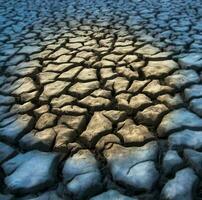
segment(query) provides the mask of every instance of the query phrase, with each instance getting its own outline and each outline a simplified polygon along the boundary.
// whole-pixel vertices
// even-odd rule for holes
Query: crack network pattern
[[[38,200],[87,199],[93,200],[118,199],[161,200],[195,199],[200,200],[202,196],[202,151],[202,53],[202,25],[202,8],[201,1],[185,1],[125,0],[114,1],[110,0],[98,1],[43,0],[0,1],[0,68],[0,184],[0,199]]]

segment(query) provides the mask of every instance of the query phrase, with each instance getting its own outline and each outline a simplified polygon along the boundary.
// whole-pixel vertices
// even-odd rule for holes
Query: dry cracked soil
[[[0,200],[140,200],[202,200],[202,4],[201,0],[59,0],[0,0]]]

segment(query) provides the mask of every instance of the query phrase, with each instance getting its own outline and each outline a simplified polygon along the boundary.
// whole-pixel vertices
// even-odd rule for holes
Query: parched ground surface
[[[184,200],[202,200],[202,52],[202,4],[200,0],[116,0],[70,0],[6,0],[0,0],[0,149],[0,200],[83,200],[87,199],[94,200]]]

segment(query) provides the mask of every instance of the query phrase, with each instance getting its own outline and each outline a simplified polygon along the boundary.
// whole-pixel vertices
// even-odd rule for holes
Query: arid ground
[[[0,200],[159,200],[202,200],[202,0],[0,0]]]

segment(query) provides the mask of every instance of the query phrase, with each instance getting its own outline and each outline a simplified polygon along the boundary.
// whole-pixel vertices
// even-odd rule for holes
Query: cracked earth
[[[0,131],[0,200],[133,200],[202,200],[202,56],[202,5],[200,0],[144,0],[108,0],[98,1],[80,0],[76,1],[64,0],[57,1],[51,0],[9,0],[0,2]]]

